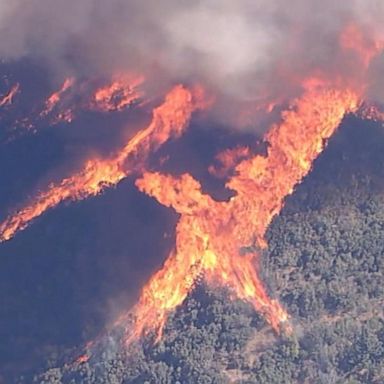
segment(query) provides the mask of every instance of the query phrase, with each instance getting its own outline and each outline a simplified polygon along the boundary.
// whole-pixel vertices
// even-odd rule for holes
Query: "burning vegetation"
[[[83,113],[116,114],[123,113],[130,109],[139,110],[150,116],[150,122],[133,133],[126,142],[107,155],[92,154],[69,175],[40,187],[31,197],[4,216],[0,226],[0,242],[10,241],[47,211],[64,202],[78,201],[95,196],[116,185],[129,176],[134,178],[136,188],[162,205],[173,210],[178,216],[174,246],[160,269],[156,271],[144,285],[137,303],[118,318],[112,325],[124,329],[124,343],[130,344],[142,336],[154,333],[156,343],[161,340],[168,316],[186,300],[198,281],[202,280],[211,287],[223,286],[229,289],[232,297],[248,303],[263,317],[276,334],[293,332],[290,315],[276,297],[271,297],[260,276],[260,253],[267,248],[266,233],[273,219],[281,212],[285,200],[311,171],[313,164],[346,116],[352,114],[377,121],[384,119],[380,107],[366,100],[370,64],[382,54],[383,42],[358,25],[347,22],[337,42],[339,55],[355,60],[353,67],[359,70],[359,76],[323,70],[315,66],[310,73],[294,74],[282,64],[276,70],[282,78],[287,75],[287,83],[296,85],[281,100],[267,94],[254,102],[245,101],[240,109],[243,113],[238,120],[252,118],[252,108],[271,117],[272,121],[263,138],[266,154],[253,153],[249,145],[223,149],[215,159],[221,163],[220,167],[209,166],[209,173],[215,177],[225,179],[225,188],[233,194],[227,200],[219,201],[203,190],[202,183],[189,173],[175,175],[162,172],[150,160],[166,143],[180,139],[198,113],[209,121],[217,114],[222,101],[215,85],[206,82],[195,86],[193,82],[162,87],[161,97],[150,95],[152,78],[144,75],[122,74],[111,76],[109,83],[67,77],[59,89],[49,95],[41,105],[33,108],[33,113],[19,120],[32,131],[38,134],[37,126],[43,122],[50,127],[60,124],[71,124]],[[23,90],[19,83],[0,97],[0,109],[11,110],[14,102]],[[86,363],[88,355],[79,357],[78,364]]]
[[[281,210],[285,199],[311,170],[312,164],[347,114],[357,112],[364,98],[364,84],[346,84],[345,78],[333,83],[321,75],[302,79],[302,95],[290,101],[282,111],[279,122],[272,125],[264,138],[267,148],[267,155],[254,155],[246,148],[225,151],[221,156],[228,179],[225,186],[235,194],[227,201],[217,201],[202,191],[200,183],[187,173],[176,177],[146,170],[148,157],[169,140],[179,138],[189,125],[193,113],[197,110],[211,108],[213,101],[199,85],[189,89],[179,84],[168,92],[163,103],[153,109],[152,120],[147,127],[134,134],[123,147],[110,156],[89,158],[80,169],[60,182],[50,184],[24,205],[6,218],[0,225],[0,241],[8,241],[46,211],[67,200],[79,200],[96,195],[105,189],[116,185],[130,174],[138,175],[136,185],[139,190],[156,199],[159,203],[175,210],[180,216],[176,230],[176,245],[163,266],[143,288],[141,298],[132,311],[137,320],[134,331],[127,331],[127,341],[148,331],[157,330],[159,339],[168,314],[183,302],[198,278],[202,277],[211,284],[221,284],[231,288],[235,297],[248,301],[263,315],[277,333],[282,327],[290,331],[289,316],[276,299],[269,297],[258,275],[258,250],[266,247],[265,234],[270,222]],[[75,115],[75,108],[94,109],[105,112],[122,110],[143,96],[137,89],[144,80],[142,76],[120,76],[111,83],[96,90],[88,103],[71,106],[71,96],[76,90],[75,78],[67,78],[60,89],[48,97],[40,118],[52,116],[51,125],[60,120],[71,122]],[[368,68],[370,61],[382,50],[379,43],[366,44],[361,31],[355,26],[348,25],[340,37],[341,49],[356,54],[363,68]],[[2,100],[2,105],[10,104],[19,90],[18,84]],[[373,115],[372,110],[365,107],[363,115]]]

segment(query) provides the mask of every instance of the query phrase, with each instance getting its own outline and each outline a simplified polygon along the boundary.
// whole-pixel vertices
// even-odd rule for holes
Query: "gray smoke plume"
[[[199,81],[213,88],[217,92],[235,101],[256,100],[267,93],[271,95],[296,92],[297,78],[319,70],[331,76],[361,76],[361,68],[356,57],[340,52],[339,36],[342,30],[349,23],[356,23],[364,33],[367,44],[384,36],[384,2],[380,0],[319,1],[315,0],[207,0],[203,1],[167,0],[1,0],[0,5],[0,56],[4,59],[16,59],[22,57],[32,57],[50,65],[52,71],[61,74],[96,74],[107,75],[118,70],[134,70],[147,73],[161,83],[180,81]],[[382,69],[384,65],[376,65],[374,73]],[[376,78],[371,74],[374,83]]]

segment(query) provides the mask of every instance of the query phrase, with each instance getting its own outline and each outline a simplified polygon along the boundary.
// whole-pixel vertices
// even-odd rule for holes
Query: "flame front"
[[[281,124],[273,126],[267,135],[268,153],[266,157],[258,155],[240,162],[236,167],[235,174],[227,183],[227,187],[235,191],[236,195],[226,202],[215,201],[209,195],[202,193],[200,184],[189,175],[185,174],[178,178],[157,173],[146,173],[135,183],[140,190],[155,198],[162,204],[175,210],[180,216],[177,226],[176,246],[165,263],[162,269],[157,272],[143,289],[141,298],[135,309],[137,321],[133,336],[138,336],[152,329],[157,329],[160,335],[168,313],[183,302],[197,278],[203,275],[211,284],[222,283],[232,288],[236,296],[252,303],[257,310],[264,314],[266,319],[276,331],[287,321],[288,315],[277,301],[269,298],[258,276],[256,262],[257,257],[256,248],[265,246],[265,232],[273,217],[280,212],[285,197],[291,193],[296,185],[310,171],[313,161],[323,149],[324,143],[336,130],[346,113],[353,111],[357,108],[359,99],[355,92],[348,90],[311,90],[292,104],[290,109],[283,113]],[[248,251],[241,252],[241,247],[247,247]]]
[[[176,86],[168,93],[163,104],[154,109],[152,121],[147,128],[139,132],[115,155],[107,159],[99,158],[94,158],[87,161],[82,169],[72,176],[63,180],[59,183],[49,185],[48,189],[40,194],[30,203],[7,218],[0,226],[0,241],[8,240],[14,236],[16,232],[26,228],[29,222],[49,209],[54,207],[64,200],[79,200],[99,193],[107,186],[115,185],[134,171],[141,169],[149,153],[156,151],[161,145],[171,138],[178,138],[187,126],[194,110],[203,107],[202,91],[199,87],[192,91],[180,86]]]

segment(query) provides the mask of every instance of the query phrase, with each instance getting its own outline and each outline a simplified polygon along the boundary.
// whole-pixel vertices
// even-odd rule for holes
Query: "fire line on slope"
[[[41,192],[24,207],[18,210],[7,218],[0,226],[0,242],[11,239],[17,232],[26,228],[31,221],[53,207],[66,200],[79,200],[96,195],[108,186],[113,186],[132,173],[142,168],[149,154],[155,151],[169,139],[179,137],[185,130],[194,111],[205,107],[203,91],[199,86],[191,91],[180,85],[173,88],[167,95],[163,104],[154,109],[152,120],[148,127],[140,131],[128,141],[126,145],[111,158],[97,158],[89,159],[84,165],[82,169],[72,176],[63,180],[57,184],[50,184],[46,191]]]
[[[265,247],[264,235],[273,217],[281,211],[284,199],[309,172],[315,159],[323,150],[325,142],[335,131],[346,114],[356,110],[360,101],[358,95],[352,90],[313,89],[306,92],[303,97],[294,102],[291,109],[284,112],[282,123],[272,127],[265,139],[269,145],[267,157],[258,155],[240,162],[236,168],[236,174],[227,182],[227,187],[235,191],[236,195],[227,202],[217,202],[208,195],[202,193],[200,184],[187,173],[179,177],[146,172],[136,183],[138,189],[157,199],[161,204],[174,209],[180,216],[176,230],[176,245],[162,267],[143,288],[141,297],[133,312],[137,319],[133,334],[128,331],[127,339],[131,340],[153,329],[157,330],[160,339],[168,313],[183,302],[198,277],[203,275],[209,283],[220,283],[229,286],[238,298],[248,301],[263,315],[277,333],[282,326],[289,330],[288,315],[278,302],[268,296],[257,273],[257,253],[240,254],[240,248],[246,246]]]

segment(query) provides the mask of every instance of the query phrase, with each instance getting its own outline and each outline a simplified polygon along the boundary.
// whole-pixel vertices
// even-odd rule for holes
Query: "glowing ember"
[[[183,133],[189,122],[193,111],[204,106],[202,98],[203,94],[200,88],[190,91],[181,86],[176,86],[166,97],[165,102],[154,110],[152,121],[147,128],[139,132],[115,155],[107,159],[97,158],[88,160],[79,172],[57,184],[51,184],[46,191],[42,192],[31,202],[26,206],[7,218],[0,226],[0,241],[8,240],[14,236],[16,232],[25,228],[31,220],[39,216],[47,210],[54,207],[64,200],[79,200],[99,193],[107,186],[115,185],[124,178],[136,170],[141,169],[149,153],[156,151],[161,145],[171,138],[177,138]]]
[[[236,165],[242,160],[245,159],[251,155],[251,151],[249,147],[240,147],[240,146],[232,149],[228,149],[221,152],[215,157],[218,162],[220,166],[215,166],[211,165],[208,169],[209,173],[219,178],[224,177],[228,175],[229,171],[234,170]]]

